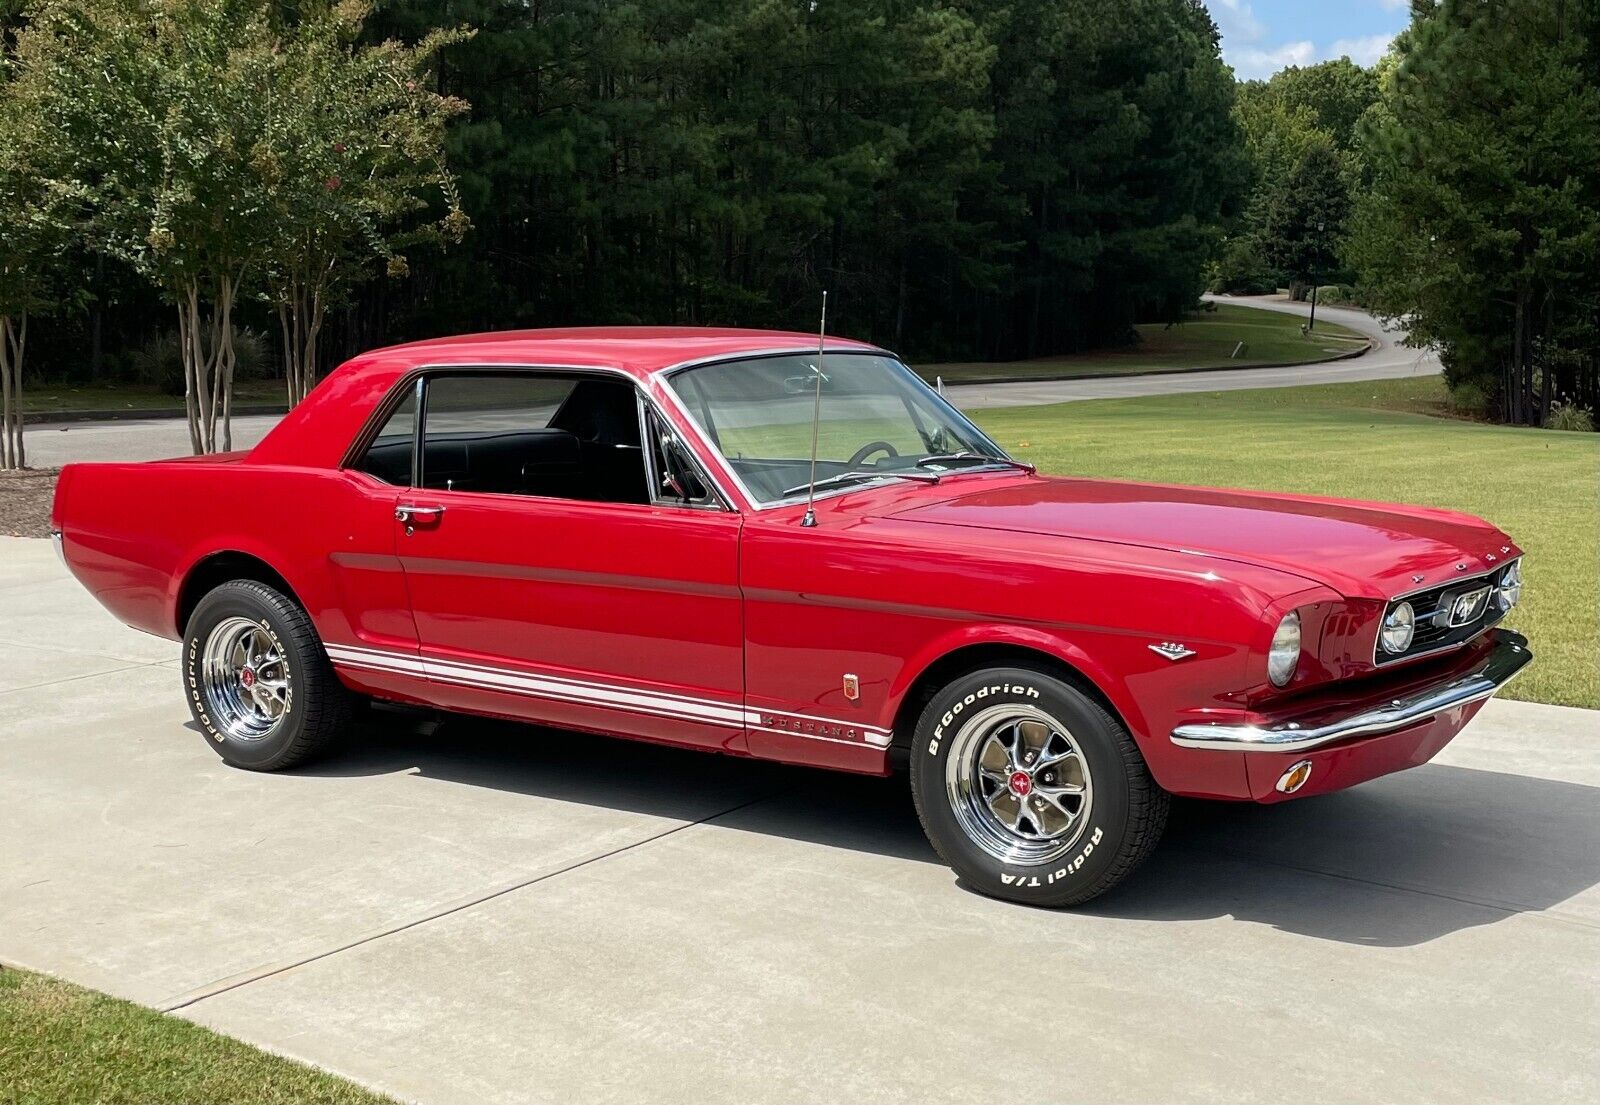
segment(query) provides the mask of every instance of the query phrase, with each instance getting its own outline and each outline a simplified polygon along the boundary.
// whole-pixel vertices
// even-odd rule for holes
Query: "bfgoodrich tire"
[[[215,752],[230,765],[255,771],[275,771],[307,762],[326,752],[349,725],[353,697],[336,677],[309,617],[294,600],[267,585],[253,580],[234,580],[216,587],[200,600],[186,626],[183,659],[184,690],[193,718]]]
[[[1146,764],[1126,729],[1092,697],[1042,669],[1007,667],[977,671],[956,680],[935,695],[919,718],[911,749],[911,785],[921,824],[938,853],[970,887],[991,896],[1047,908],[1081,904],[1104,893],[1130,874],[1157,844],[1166,822],[1170,797],[1151,779]]]

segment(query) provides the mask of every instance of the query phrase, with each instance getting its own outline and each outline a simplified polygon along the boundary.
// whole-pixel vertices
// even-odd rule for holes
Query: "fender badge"
[[[1171,661],[1179,661],[1195,654],[1194,651],[1179,643],[1173,642],[1165,642],[1158,644],[1152,644],[1147,647],[1152,651]]]

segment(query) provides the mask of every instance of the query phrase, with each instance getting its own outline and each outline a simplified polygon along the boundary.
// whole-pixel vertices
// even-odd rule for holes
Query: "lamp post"
[[[1312,283],[1310,316],[1307,328],[1308,333],[1314,330],[1317,299],[1317,284],[1315,270],[1313,265],[1311,275]],[[1315,223],[1315,229],[1318,235],[1314,248],[1321,249],[1321,237],[1325,229],[1325,222],[1320,220]]]

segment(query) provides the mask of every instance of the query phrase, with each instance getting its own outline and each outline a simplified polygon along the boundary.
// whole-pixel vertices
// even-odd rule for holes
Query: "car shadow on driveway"
[[[1187,920],[1230,917],[1320,939],[1373,947],[1407,947],[1520,914],[1553,910],[1600,883],[1600,788],[1546,779],[1434,764],[1392,775],[1340,793],[1269,806],[1176,800],[1165,839],[1151,859],[1120,888],[1079,910],[1102,919]],[[450,716],[436,723],[386,709],[358,727],[343,751],[296,774],[341,778],[410,772],[422,778],[637,813],[681,817],[684,795],[713,789],[734,796],[728,811],[707,818],[718,826],[916,862],[940,862],[922,835],[904,779],[856,776],[484,719]],[[1557,913],[1584,928],[1600,927],[1600,911],[1588,900]]]

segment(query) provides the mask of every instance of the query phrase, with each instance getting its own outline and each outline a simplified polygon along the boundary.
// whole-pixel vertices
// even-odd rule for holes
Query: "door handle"
[[[440,521],[444,512],[444,506],[423,506],[411,504],[399,504],[395,510],[395,519],[409,528],[415,525],[433,525]]]

